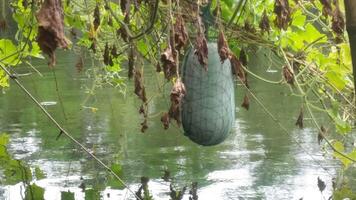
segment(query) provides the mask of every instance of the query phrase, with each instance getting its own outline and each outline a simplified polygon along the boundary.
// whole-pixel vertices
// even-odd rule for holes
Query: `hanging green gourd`
[[[204,48],[200,49],[199,44],[193,49],[188,50],[185,56],[182,67],[182,78],[186,91],[182,104],[182,123],[185,134],[188,137],[194,142],[201,145],[207,146],[219,144],[225,140],[232,128],[235,118],[234,87],[230,60],[226,59],[230,50],[221,47],[219,40],[219,45],[215,42],[208,42],[206,46],[205,53],[207,53],[207,58],[204,59]],[[206,23],[208,17],[204,16],[203,12],[204,23]],[[198,34],[197,43],[205,41],[199,41],[199,35]]]

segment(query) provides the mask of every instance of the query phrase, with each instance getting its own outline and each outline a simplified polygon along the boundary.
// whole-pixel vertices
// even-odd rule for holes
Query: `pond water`
[[[89,95],[93,81],[84,73],[78,73],[74,66],[78,57],[72,52],[59,52],[55,74],[48,67],[45,60],[34,60],[33,64],[43,75],[36,74],[28,65],[16,69],[18,74],[32,72],[32,75],[20,77],[24,84],[42,103],[57,120],[76,138],[106,163],[119,163],[122,167],[122,178],[134,191],[138,190],[141,175],[150,177],[149,188],[155,199],[169,199],[169,183],[162,179],[165,169],[170,172],[175,186],[181,188],[185,185],[190,186],[191,182],[198,182],[198,191],[199,199],[313,199],[329,198],[332,188],[331,179],[336,176],[339,166],[335,160],[323,154],[317,140],[317,130],[311,126],[310,121],[306,115],[306,126],[302,131],[294,125],[300,109],[300,101],[297,97],[289,96],[290,91],[286,86],[270,85],[250,77],[251,89],[289,132],[284,132],[278,124],[271,119],[255,101],[251,99],[249,112],[240,107],[245,92],[241,86],[236,86],[236,119],[233,131],[224,143],[211,147],[198,146],[184,136],[181,129],[171,126],[168,130],[164,130],[160,121],[160,112],[168,110],[170,85],[163,82],[162,75],[151,72],[149,65],[144,73],[148,96],[153,96],[149,106],[150,117],[149,128],[145,134],[140,132],[141,117],[138,113],[140,102],[133,92],[133,81],[128,81],[126,95],[121,94],[117,88],[103,87],[96,88],[95,95]],[[60,200],[62,191],[74,191],[76,200],[85,199],[85,195],[79,186],[83,183],[89,188],[94,188],[99,191],[103,199],[135,199],[126,189],[113,189],[108,186],[104,170],[85,153],[63,136],[56,140],[59,132],[34,104],[13,83],[0,97],[0,130],[9,134],[11,138],[8,150],[17,158],[24,160],[32,166],[39,166],[48,177],[35,183],[45,189],[45,198],[49,200]],[[255,73],[272,80],[279,80],[281,76],[280,70],[269,62],[269,56],[257,51],[255,56],[251,57],[249,66]],[[13,185],[4,185],[0,187],[0,199],[21,199],[22,184]],[[326,183],[326,190],[321,194],[317,186],[318,176]],[[85,59],[85,68],[90,67],[90,61]],[[59,85],[56,93],[55,77]],[[319,120],[325,121],[320,115]],[[188,192],[184,198],[188,199]]]

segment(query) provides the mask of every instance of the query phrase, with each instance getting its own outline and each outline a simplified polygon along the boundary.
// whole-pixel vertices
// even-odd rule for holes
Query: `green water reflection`
[[[321,199],[320,193],[317,187],[317,177],[321,177],[327,184],[327,191],[323,193],[327,199],[331,193],[331,178],[336,174],[337,164],[330,158],[323,157],[317,142],[317,133],[306,120],[307,127],[303,130],[297,129],[294,124],[300,108],[300,99],[288,95],[290,90],[284,86],[267,84],[250,77],[251,89],[289,131],[287,135],[252,99],[249,112],[239,107],[245,92],[242,87],[236,86],[236,119],[234,131],[223,144],[212,147],[200,147],[188,140],[177,127],[172,127],[167,131],[163,130],[158,113],[168,109],[169,83],[159,92],[157,85],[162,85],[162,76],[151,72],[147,66],[145,82],[148,88],[147,92],[149,96],[155,96],[150,104],[150,115],[149,128],[146,133],[141,133],[139,124],[142,120],[137,112],[141,102],[133,94],[132,80],[128,82],[126,96],[122,95],[117,89],[105,87],[96,88],[94,96],[88,97],[87,89],[91,87],[92,82],[84,73],[78,74],[74,66],[77,58],[72,52],[60,52],[58,63],[54,70],[58,84],[58,95],[56,91],[53,71],[47,67],[45,60],[34,60],[33,63],[43,75],[43,78],[26,66],[16,69],[17,73],[26,73],[30,71],[32,75],[20,78],[26,86],[64,126],[77,139],[107,163],[120,163],[123,168],[123,179],[136,190],[140,176],[147,176],[152,179],[150,187],[156,199],[168,199],[168,184],[161,179],[164,170],[169,170],[179,186],[188,185],[193,181],[199,182],[199,199],[300,199]],[[83,199],[84,195],[78,187],[82,181],[81,176],[89,187],[93,185],[103,191],[103,199],[121,199],[126,195],[119,191],[107,188],[103,169],[65,138],[55,139],[59,132],[13,83],[11,87],[0,95],[0,131],[10,133],[11,139],[9,149],[16,157],[23,159],[32,165],[37,165],[47,173],[48,178],[37,183],[46,189],[46,199],[60,199],[60,191],[74,191],[76,199]],[[249,68],[258,74],[272,80],[279,80],[281,75],[274,63],[264,62],[270,56],[256,50],[255,56],[251,57]],[[18,191],[15,186],[3,186],[2,195],[4,199],[16,199]],[[95,107],[96,111],[85,107]],[[321,169],[321,164],[327,171]],[[105,193],[111,193],[109,198]]]

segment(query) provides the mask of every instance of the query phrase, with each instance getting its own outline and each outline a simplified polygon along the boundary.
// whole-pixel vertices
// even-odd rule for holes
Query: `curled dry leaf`
[[[225,38],[224,33],[220,30],[218,38],[218,52],[220,57],[221,63],[224,63],[225,60],[229,58],[230,58],[230,50],[228,46],[228,44]]]
[[[171,91],[170,97],[171,101],[171,105],[169,111],[169,117],[174,119],[177,121],[178,127],[181,123],[181,119],[180,115],[181,111],[181,103],[184,96],[186,92],[185,87],[183,83],[180,79],[177,79]]]
[[[233,74],[234,74],[238,77],[240,81],[248,87],[248,85],[246,75],[244,70],[242,66],[240,61],[238,60],[236,56],[232,54],[230,57],[231,67],[232,65],[232,70]]]
[[[318,134],[318,144],[320,145],[322,141],[323,140],[325,135],[327,131],[323,125],[322,127],[321,125],[320,130]]]
[[[172,49],[171,45],[168,45],[168,46],[165,50],[161,55],[161,60],[163,67],[164,74],[166,79],[169,80],[176,75],[176,61],[173,49]]]
[[[304,117],[303,118],[304,113],[303,115],[303,110],[301,107],[299,115],[295,124],[297,126],[301,129],[303,129],[304,125],[303,121]]]
[[[156,72],[160,73],[162,71],[159,61],[156,66]]]
[[[136,55],[135,48],[131,45],[129,49],[128,56],[128,78],[131,79],[134,73],[134,65],[136,57]]]
[[[321,193],[322,192],[325,190],[326,186],[325,182],[321,179],[318,177],[317,180],[317,185]]]
[[[178,16],[174,25],[174,38],[176,46],[175,47],[179,52],[180,50],[180,49],[186,45],[188,39],[188,35],[186,30],[184,21],[182,17],[180,15],[179,18]]]
[[[269,19],[267,15],[266,10],[264,10],[261,21],[260,22],[259,26],[263,34],[266,32],[269,33],[270,29]]]
[[[290,9],[288,0],[275,0],[274,11],[275,14],[277,15],[275,21],[276,26],[282,29],[286,30],[291,20],[291,9]]]
[[[147,121],[146,117],[143,122],[141,124],[141,132],[144,133],[148,128]]]
[[[205,70],[208,70],[208,52],[207,41],[204,35],[205,34],[199,33],[196,39],[195,44],[195,52],[194,50],[195,55],[197,55],[199,63],[203,66]]]
[[[323,8],[322,12],[325,17],[328,17],[330,14],[330,16],[332,15],[332,11],[331,0],[320,0],[321,5],[322,3]]]
[[[63,48],[68,48],[68,41],[64,34],[63,10],[61,0],[44,0],[43,4],[42,4],[40,9],[36,16],[38,23],[38,32],[37,41],[41,50],[50,57],[49,65],[54,67],[56,60],[55,53],[56,47]]]
[[[117,33],[116,31],[117,36],[120,36],[124,42],[128,42],[128,35],[124,27],[119,27],[121,28],[117,29]]]
[[[94,22],[93,20],[94,29],[97,30],[100,24],[100,9],[99,4],[96,4],[96,6],[94,10]]]
[[[341,12],[338,5],[337,5],[333,13],[332,14],[332,29],[336,35],[340,36],[344,33],[345,23],[344,17],[343,17]]]
[[[164,113],[161,118],[161,121],[164,127],[164,129],[168,129],[169,128],[170,118],[168,113]]]
[[[247,110],[249,110],[249,106],[250,102],[249,104],[249,98],[247,94],[245,94],[243,102],[241,105],[241,106]]]
[[[147,102],[146,94],[145,92],[145,88],[143,84],[142,74],[141,74],[140,70],[134,70],[134,77],[135,87],[135,91],[134,91],[135,93],[139,98],[140,99],[144,102]]]
[[[109,43],[106,43],[103,56],[104,64],[107,65],[111,65],[112,67],[113,63],[112,59],[110,55],[110,50],[108,44]]]
[[[294,85],[294,75],[292,71],[286,66],[284,66],[283,69],[283,76],[286,82],[291,85]]]

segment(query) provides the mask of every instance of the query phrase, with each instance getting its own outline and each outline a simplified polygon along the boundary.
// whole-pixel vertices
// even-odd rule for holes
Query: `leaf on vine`
[[[135,62],[136,54],[135,50],[133,46],[130,46],[128,54],[128,78],[131,79],[134,73],[134,66]]]
[[[291,85],[294,85],[294,75],[292,71],[286,66],[284,66],[283,69],[283,76],[286,82]]]
[[[94,30],[97,30],[100,24],[100,11],[99,4],[97,3],[95,8],[94,11],[94,19],[93,23],[94,27]]]
[[[242,65],[246,67],[248,63],[248,59],[245,51],[244,48],[241,48],[239,56],[239,61],[240,61]]]
[[[84,64],[84,60],[82,56],[79,56],[77,61],[75,65],[75,69],[76,68],[78,73],[82,72]]]
[[[225,60],[229,58],[230,60],[230,50],[228,46],[228,44],[225,38],[224,33],[220,30],[218,38],[218,51],[220,58],[221,63],[224,63]]]
[[[232,68],[232,73],[236,75],[238,77],[242,84],[245,84],[248,88],[248,85],[246,75],[244,70],[242,66],[240,61],[238,60],[236,56],[232,54],[230,57],[230,60]]]
[[[281,29],[287,30],[289,24],[291,20],[291,9],[290,9],[288,0],[276,0],[275,2],[274,9],[274,13],[277,15],[275,21],[276,26]]]
[[[250,102],[249,98],[247,94],[245,94],[243,101],[244,102],[240,105],[247,110],[249,110],[249,107],[250,103],[248,102]]]
[[[41,6],[41,8],[36,16],[38,23],[38,32],[37,41],[41,50],[48,55],[50,59],[49,66],[54,66],[56,62],[55,51],[57,47],[62,48],[68,48],[68,41],[64,34],[64,21],[63,10],[61,0],[45,0]]]
[[[208,52],[207,41],[204,35],[205,34],[199,33],[196,39],[195,44],[195,49],[194,54],[197,55],[199,63],[203,66],[206,71],[208,70]]]
[[[297,126],[301,129],[303,129],[304,126],[303,121],[304,118],[303,117],[304,113],[303,115],[303,110],[301,107],[299,115],[295,124]]]
[[[317,185],[321,193],[322,192],[325,190],[326,186],[325,182],[318,177],[317,180]]]
[[[179,18],[178,16],[174,25],[174,38],[176,46],[175,47],[179,52],[180,50],[180,49],[186,45],[188,38],[188,36],[184,21],[182,17],[180,15]]]
[[[169,80],[176,75],[176,65],[175,56],[172,48],[171,45],[168,45],[168,46],[165,50],[161,55],[161,60],[163,67],[164,74],[166,79]]]
[[[327,131],[323,125],[322,127],[321,125],[320,130],[318,134],[318,144],[320,145],[323,139],[324,139],[324,135],[325,135]]]
[[[330,14],[330,16],[332,15],[332,11],[331,0],[320,0],[321,5],[322,3],[323,8],[322,12],[325,17],[328,17]]]
[[[144,102],[147,102],[146,93],[145,94],[145,89],[142,78],[142,74],[141,74],[140,70],[134,70],[134,77],[135,87],[135,91],[134,91],[135,93],[139,98],[140,99]]]
[[[264,10],[261,21],[260,22],[259,26],[262,32],[263,35],[265,32],[269,33],[270,29],[269,19],[267,15],[266,10]]]
[[[345,26],[345,21],[343,16],[338,5],[338,3],[333,13],[332,14],[332,29],[336,35],[340,36],[343,35]]]
[[[161,121],[163,125],[165,130],[169,128],[170,118],[168,113],[164,113],[161,118]]]
[[[181,109],[181,103],[184,96],[186,92],[185,87],[182,81],[178,78],[172,88],[170,96],[171,104],[169,111],[169,117],[175,119],[179,127],[181,123],[181,118],[180,114],[181,112],[180,107]]]

